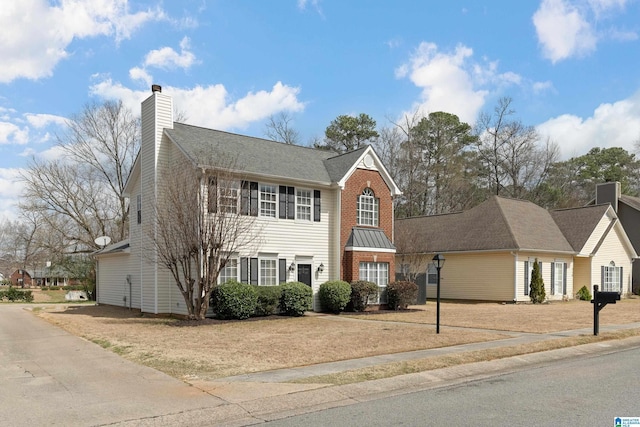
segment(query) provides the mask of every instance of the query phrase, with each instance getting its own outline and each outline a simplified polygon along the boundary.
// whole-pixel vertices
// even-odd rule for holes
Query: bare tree
[[[81,113],[67,121],[68,129],[64,135],[58,136],[59,146],[64,154],[62,158],[50,161],[33,158],[22,178],[25,188],[20,209],[41,215],[41,222],[55,232],[67,247],[67,251],[90,251],[98,248],[94,241],[97,236],[108,235],[115,241],[123,240],[128,234],[128,201],[122,194],[139,147],[139,120],[120,102],[108,101],[102,104],[91,104],[86,106]]]
[[[138,118],[133,116],[132,112],[124,106],[121,101],[107,101],[102,104],[88,104],[80,114],[71,118],[68,122],[69,133],[58,140],[67,157],[75,163],[83,166],[95,172],[91,177],[104,185],[110,196],[117,201],[119,207],[118,232],[110,237],[120,241],[128,235],[128,210],[127,201],[123,194],[123,190],[139,148],[140,123]]]
[[[265,126],[265,135],[270,139],[274,141],[283,142],[288,144],[299,145],[300,139],[299,132],[291,126],[293,119],[288,112],[283,111],[276,115],[271,115],[268,119],[268,121]]]
[[[190,319],[204,319],[208,309],[211,294],[221,272],[233,256],[243,250],[249,250],[259,243],[259,232],[254,216],[244,214],[241,205],[241,179],[233,162],[224,163],[219,159],[214,167],[198,167],[187,159],[183,158],[166,167],[170,178],[159,183],[155,214],[155,226],[148,229],[147,233],[157,257],[155,262],[169,271],[185,301]]]

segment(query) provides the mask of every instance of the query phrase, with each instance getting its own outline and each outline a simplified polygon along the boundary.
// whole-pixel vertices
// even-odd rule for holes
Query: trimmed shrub
[[[319,292],[319,298],[323,310],[334,313],[340,313],[346,307],[350,300],[351,296],[351,285],[347,282],[337,280],[339,281],[329,281],[320,285]]]
[[[289,282],[287,283],[281,284],[282,293],[280,299],[280,314],[291,316],[303,316],[305,311],[310,310],[312,306],[312,291],[310,286],[300,282]]]
[[[544,283],[540,273],[539,263],[536,257],[531,275],[530,288],[530,299],[533,304],[545,302],[546,294],[544,287]]]
[[[255,286],[248,284],[235,281],[229,281],[225,283],[217,286],[213,290],[211,299],[212,307],[218,318],[225,319],[246,319],[255,313],[258,299],[258,293]]]
[[[11,302],[29,302],[27,303],[33,302],[33,296],[32,291],[22,291],[14,288],[10,286],[7,290],[0,291],[0,301],[5,299]]]
[[[577,298],[584,301],[589,301],[593,298],[589,290],[586,286],[582,286],[584,287],[580,288],[576,295]]]
[[[351,292],[350,301],[347,306],[347,310],[351,311],[360,312],[364,311],[367,307],[369,298],[377,296],[378,291],[378,287],[375,283],[366,281],[355,281],[350,284],[351,288]]]
[[[259,286],[255,288],[257,292],[257,303],[255,312],[255,316],[267,316],[277,314],[281,292],[281,286]]]
[[[408,281],[399,281],[388,284],[387,291],[388,307],[394,310],[407,309],[408,305],[417,303],[418,287],[416,283]]]

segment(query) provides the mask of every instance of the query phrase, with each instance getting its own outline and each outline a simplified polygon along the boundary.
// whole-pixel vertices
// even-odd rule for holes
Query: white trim
[[[378,248],[360,247],[356,247],[351,246],[343,248],[345,251],[362,252],[371,252],[390,253],[396,253],[396,249]]]
[[[362,162],[365,155],[369,154],[373,157],[374,165],[389,188],[392,197],[397,196],[402,194],[401,190],[397,186],[375,152],[372,147],[369,146],[353,164],[341,179],[337,183],[341,188],[345,188],[346,183],[351,176]]]

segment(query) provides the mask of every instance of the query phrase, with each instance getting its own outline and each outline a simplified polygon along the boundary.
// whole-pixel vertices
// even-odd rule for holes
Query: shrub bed
[[[248,284],[235,281],[229,281],[215,287],[212,293],[211,302],[212,307],[218,318],[225,319],[246,319],[253,315],[256,311],[258,296],[258,292],[255,286]]]
[[[300,282],[289,282],[280,285],[281,289],[280,306],[280,314],[291,316],[303,316],[305,311],[310,310],[312,306],[312,291],[310,286]]]
[[[394,310],[407,309],[408,305],[416,303],[418,292],[418,287],[416,283],[408,281],[398,281],[389,284],[387,288],[388,308]]]
[[[4,290],[0,290],[0,301],[5,300],[12,302],[33,302],[33,296],[32,291],[23,291],[16,289],[12,287],[7,288],[9,289]]]
[[[369,298],[377,295],[378,291],[378,287],[375,283],[366,281],[355,281],[350,284],[351,290],[350,300],[347,306],[347,310],[350,311],[361,312],[365,310],[368,304]]]
[[[257,303],[254,315],[257,316],[267,316],[279,313],[279,303],[281,295],[281,286],[256,286],[257,296]]]
[[[337,280],[339,281],[329,281],[320,285],[319,292],[319,298],[323,310],[326,311],[337,314],[344,310],[351,298],[351,285],[347,282]]]

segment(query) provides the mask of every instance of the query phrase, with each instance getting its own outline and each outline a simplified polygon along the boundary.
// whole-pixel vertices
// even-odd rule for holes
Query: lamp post
[[[436,254],[432,259],[437,271],[437,308],[436,329],[436,333],[439,334],[440,330],[440,293],[441,273],[441,269],[445,262],[445,258],[440,254]]]

